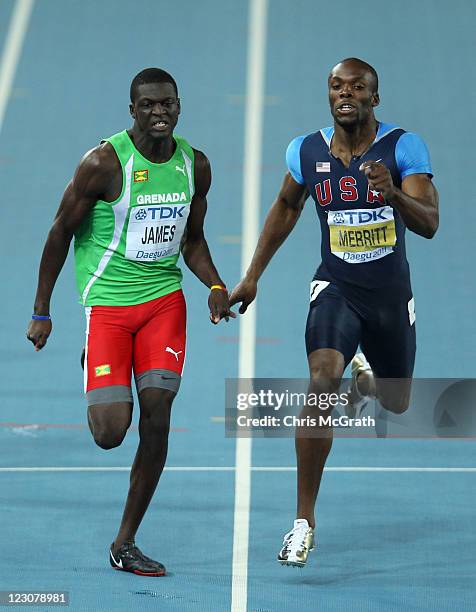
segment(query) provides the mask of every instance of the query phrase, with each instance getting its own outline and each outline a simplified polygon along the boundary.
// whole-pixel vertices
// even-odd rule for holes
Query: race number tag
[[[190,207],[189,202],[155,206],[136,206],[131,209],[127,231],[125,258],[132,260],[143,262],[155,261],[160,259],[178,254],[181,241],[186,225]]]
[[[384,206],[376,209],[332,210],[328,213],[328,222],[330,234],[330,242],[331,252],[336,256],[349,263],[362,263],[379,259],[393,252],[393,247],[396,243],[395,223],[392,206]]]

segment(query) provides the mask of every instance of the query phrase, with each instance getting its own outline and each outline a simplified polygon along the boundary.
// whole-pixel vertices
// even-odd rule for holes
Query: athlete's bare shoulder
[[[120,164],[113,147],[109,142],[102,142],[97,146],[89,150],[85,153],[80,161],[78,168],[84,171],[94,173],[100,173],[109,174],[118,168],[120,169]]]
[[[208,157],[201,151],[197,149],[193,148],[192,149],[194,153],[195,162],[195,166],[198,171],[209,170],[210,168],[210,163]]]
[[[193,148],[195,161],[194,166],[195,183],[196,193],[203,195],[206,195],[211,185],[211,168],[210,163],[206,155],[201,151]]]
[[[88,191],[92,189],[95,192],[101,197],[107,200],[113,200],[117,198],[121,191],[122,185],[122,174],[121,165],[112,145],[107,142],[103,142],[85,153],[80,162],[74,176],[73,181],[76,185],[82,186],[87,185]]]

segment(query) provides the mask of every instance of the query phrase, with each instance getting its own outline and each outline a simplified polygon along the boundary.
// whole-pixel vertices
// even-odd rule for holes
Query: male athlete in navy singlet
[[[397,126],[376,121],[373,109],[379,104],[378,77],[374,68],[360,59],[350,58],[335,65],[328,78],[329,102],[334,125],[295,139],[290,143],[286,155],[288,170],[277,198],[269,212],[248,271],[231,295],[230,304],[241,303],[240,314],[244,313],[256,296],[258,280],[274,254],[293,229],[309,195],[314,199],[322,231],[321,262],[311,283],[310,304],[305,336],[310,374],[310,392],[318,394],[336,392],[346,366],[352,361],[351,407],[355,415],[373,395],[389,411],[400,414],[408,408],[415,355],[415,311],[405,247],[406,228],[426,238],[433,238],[438,226],[438,194],[431,180],[432,174],[428,151],[420,137]],[[293,528],[286,535],[277,560],[284,565],[304,566],[314,545],[315,505],[324,466],[332,444],[332,428],[323,426],[317,434],[304,428],[296,429],[298,481],[297,513]],[[307,405],[299,416],[318,417],[323,411]],[[363,353],[355,354],[360,344]]]

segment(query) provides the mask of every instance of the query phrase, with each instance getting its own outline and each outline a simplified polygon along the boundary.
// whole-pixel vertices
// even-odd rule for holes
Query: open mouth
[[[354,111],[356,110],[354,106],[349,104],[342,104],[344,105],[340,105],[337,109],[338,112],[342,114],[349,114]]]
[[[161,130],[166,129],[168,124],[166,122],[162,121],[157,121],[153,123],[152,124],[152,128],[155,129]]]

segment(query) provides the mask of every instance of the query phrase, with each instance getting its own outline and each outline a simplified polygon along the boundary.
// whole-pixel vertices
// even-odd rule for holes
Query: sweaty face
[[[328,81],[329,89],[329,98],[331,113],[336,123],[344,127],[351,127],[367,121],[372,113],[372,109],[380,103],[378,93],[374,92],[374,84],[372,74],[362,65],[353,62],[338,64],[332,71]]]
[[[171,136],[178,121],[178,117],[180,113],[180,102],[176,95],[173,85],[169,83],[151,83],[139,85],[136,91],[134,102],[130,106],[131,113],[141,131],[146,133],[151,137],[155,139],[163,139]]]

